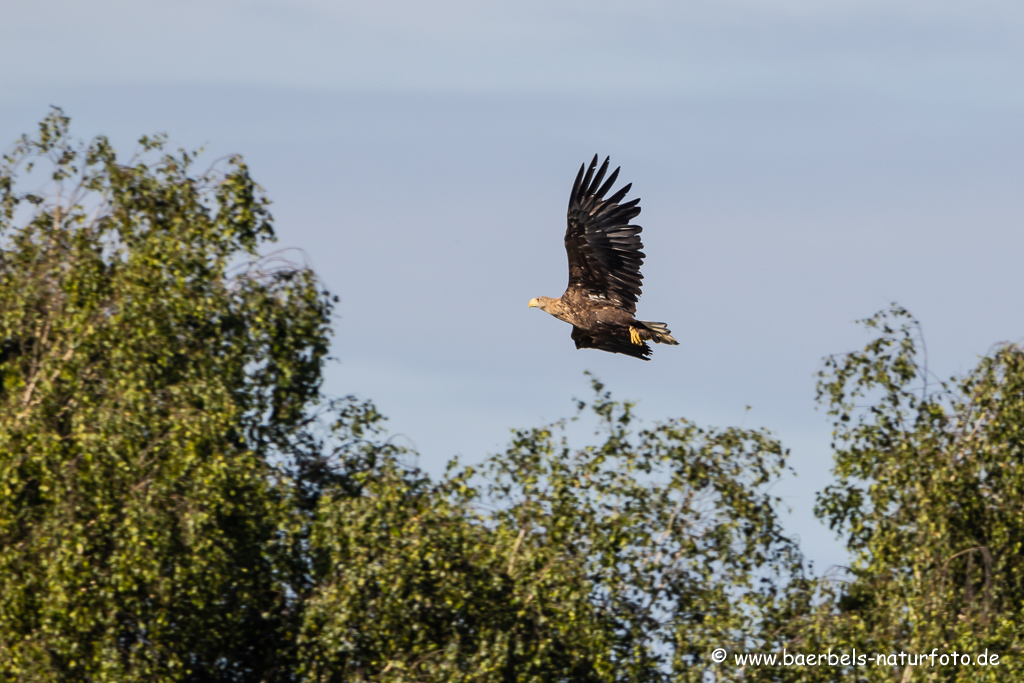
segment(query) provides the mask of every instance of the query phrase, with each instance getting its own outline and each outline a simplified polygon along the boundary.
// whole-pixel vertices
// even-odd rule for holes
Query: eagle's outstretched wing
[[[571,336],[575,343],[577,349],[588,348],[593,348],[615,353],[621,353],[645,360],[650,360],[651,349],[645,342],[639,345],[631,343],[628,337],[621,334],[613,334],[611,330],[605,331],[599,328],[585,329],[574,325]]]
[[[608,157],[598,170],[596,154],[585,174],[582,165],[576,178],[570,198],[567,215],[567,229],[564,240],[569,262],[569,279],[568,290],[576,290],[584,297],[599,301],[604,300],[633,315],[641,290],[642,276],[639,271],[645,255],[642,251],[641,226],[629,224],[640,213],[639,198],[620,203],[631,187],[629,183],[605,199],[604,195],[610,190],[620,172],[617,167],[602,185],[609,163]]]

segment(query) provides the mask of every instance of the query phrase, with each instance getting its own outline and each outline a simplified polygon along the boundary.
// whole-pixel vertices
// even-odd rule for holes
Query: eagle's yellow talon
[[[639,332],[636,328],[630,326],[629,330],[631,342],[636,345],[640,345],[643,343]]]

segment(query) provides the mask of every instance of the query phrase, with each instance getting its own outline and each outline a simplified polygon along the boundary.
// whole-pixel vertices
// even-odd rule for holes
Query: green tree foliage
[[[944,382],[932,381],[920,356],[920,327],[905,310],[895,307],[864,322],[880,335],[861,351],[828,359],[819,386],[819,397],[834,418],[835,482],[819,495],[818,514],[845,537],[854,557],[848,580],[831,586],[837,600],[803,628],[799,639],[813,650],[858,648],[862,652],[953,653],[977,655],[987,651],[1000,657],[998,666],[908,666],[874,666],[804,672],[798,679],[885,681],[1017,681],[1024,673],[1021,657],[1024,603],[1024,507],[1024,350],[1013,344],[1000,345],[965,377]]]
[[[142,157],[121,161],[103,137],[84,147],[67,137],[67,119],[57,110],[41,124],[37,138],[24,137],[3,159],[0,180],[0,678],[8,681],[250,679],[284,665],[279,644],[286,637],[289,585],[276,556],[289,514],[289,498],[276,484],[271,455],[301,428],[306,406],[317,394],[328,337],[329,302],[308,270],[254,260],[257,246],[272,237],[267,203],[239,157],[194,175],[192,153],[157,155],[165,144],[161,138],[142,139]],[[18,172],[39,187],[23,192],[15,182]]]
[[[390,461],[367,477],[365,496],[322,499],[319,521],[311,539],[319,581],[307,607],[302,639],[307,673],[316,681],[613,681],[701,680],[716,667],[706,658],[716,646],[732,649],[778,646],[764,637],[792,617],[780,586],[801,587],[801,564],[796,548],[781,534],[772,498],[762,490],[782,469],[784,453],[777,441],[760,432],[731,429],[707,432],[682,419],[634,432],[633,405],[616,402],[595,382],[596,400],[588,407],[597,417],[599,445],[571,448],[563,424],[516,432],[509,450],[485,463],[481,475],[454,468],[437,484]],[[736,673],[724,667],[723,679]]]
[[[702,429],[683,419],[645,426],[599,384],[572,420],[514,432],[509,448],[474,468],[452,465],[435,481],[408,464],[411,454],[388,439],[373,404],[324,398],[320,384],[329,342],[332,301],[310,270],[258,251],[274,237],[266,200],[241,159],[233,156],[196,173],[194,153],[167,153],[163,137],[143,138],[138,156],[121,160],[103,137],[82,145],[69,137],[67,119],[58,109],[4,156],[0,169],[0,681],[434,681],[989,681],[1021,678],[1024,598],[1024,349],[1000,345],[964,377],[936,383],[923,366],[919,325],[898,307],[865,321],[879,335],[861,351],[827,359],[818,394],[834,420],[835,482],[819,495],[818,515],[845,539],[854,559],[843,580],[805,578],[798,549],[782,534],[769,488],[786,466],[783,446],[763,430]],[[730,652],[827,652],[999,654],[998,667],[911,665],[743,667],[708,659],[718,646]],[[594,423],[596,441],[576,446],[580,425]]]

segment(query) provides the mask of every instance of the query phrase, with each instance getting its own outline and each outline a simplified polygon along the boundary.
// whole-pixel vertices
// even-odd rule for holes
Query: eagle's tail
[[[671,345],[678,345],[679,342],[672,336],[670,331],[665,323],[659,322],[639,321],[646,329],[651,334],[650,339],[657,343],[663,343]],[[648,338],[646,334],[643,338]]]

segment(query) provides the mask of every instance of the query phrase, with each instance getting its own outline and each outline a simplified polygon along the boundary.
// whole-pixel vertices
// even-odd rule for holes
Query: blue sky
[[[1024,339],[1024,230],[1024,40],[1024,6],[1008,2],[546,2],[253,2],[245,0],[108,1],[6,0],[0,30],[0,146],[31,130],[52,104],[65,107],[79,136],[108,135],[126,152],[140,134],[165,130],[177,145],[244,154],[272,199],[281,246],[298,248],[341,298],[328,391],[372,398],[421,453],[421,465],[437,473],[452,454],[472,463],[501,450],[512,427],[532,426],[570,414],[572,396],[587,396],[586,368],[651,420],[682,415],[703,424],[771,428],[790,446],[797,475],[776,487],[793,511],[786,523],[819,566],[845,562],[843,550],[811,515],[815,493],[829,481],[829,425],[812,400],[822,356],[857,348],[868,338],[853,322],[898,300],[922,320],[931,368],[941,376],[965,371],[996,342]],[[566,201],[577,167],[596,152],[610,156],[641,201],[647,259],[640,316],[668,322],[681,346],[657,348],[652,362],[573,348],[567,326],[525,305],[532,296],[561,294],[567,277],[561,239]]]

